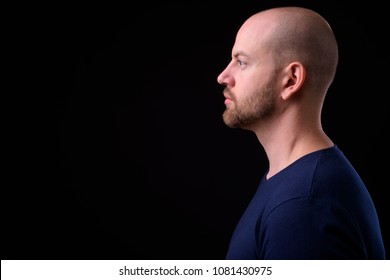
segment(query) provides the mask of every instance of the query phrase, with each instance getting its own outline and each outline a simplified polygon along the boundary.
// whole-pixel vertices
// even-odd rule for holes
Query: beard
[[[225,124],[229,127],[234,128],[244,128],[249,126],[255,122],[261,119],[265,119],[270,116],[273,112],[275,107],[274,92],[275,87],[273,82],[271,79],[265,86],[257,90],[250,93],[246,98],[239,101],[236,99],[235,95],[226,88],[224,89],[232,99],[234,103],[234,108],[227,107],[223,114],[223,120]]]

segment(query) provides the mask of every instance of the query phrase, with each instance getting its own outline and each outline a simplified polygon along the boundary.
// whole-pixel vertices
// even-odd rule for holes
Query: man
[[[226,259],[385,259],[385,251],[379,222],[374,204],[366,187],[356,171],[342,152],[325,133],[321,124],[321,111],[326,94],[335,76],[338,60],[338,45],[332,29],[324,18],[312,10],[299,7],[280,7],[259,12],[248,18],[238,31],[232,51],[232,60],[218,77],[218,83],[225,86],[224,92],[226,109],[222,115],[226,126],[253,131],[264,148],[269,162],[269,168],[260,183],[258,189],[240,220],[231,239]]]

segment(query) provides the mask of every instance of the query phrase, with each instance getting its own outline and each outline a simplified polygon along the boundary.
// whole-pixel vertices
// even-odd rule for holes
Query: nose
[[[225,70],[223,71],[219,74],[217,78],[217,82],[222,85],[224,84],[224,80],[225,78],[224,74]]]
[[[217,82],[222,85],[228,85],[232,86],[233,79],[232,78],[228,71],[229,66],[228,68],[227,66],[218,76],[217,78]]]

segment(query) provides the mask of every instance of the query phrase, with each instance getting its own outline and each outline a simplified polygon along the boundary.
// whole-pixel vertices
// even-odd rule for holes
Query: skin
[[[338,61],[338,49],[336,40],[330,26],[319,14],[307,9],[296,7],[282,7],[263,11],[253,15],[246,20],[238,31],[232,51],[232,58],[230,62],[217,78],[218,83],[225,86],[224,91],[226,108],[223,114],[223,119],[226,125],[232,128],[240,128],[253,131],[264,148],[269,161],[268,179],[304,155],[315,151],[333,146],[332,140],[327,136],[322,127],[321,120],[321,112],[326,94],[334,78]]]

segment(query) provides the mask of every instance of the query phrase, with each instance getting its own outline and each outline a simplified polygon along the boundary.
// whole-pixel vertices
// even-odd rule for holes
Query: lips
[[[225,93],[223,94],[226,99],[233,99],[227,94]]]
[[[227,105],[233,102],[232,98],[229,94],[225,93],[228,91],[226,89],[223,94],[225,98],[225,102],[224,100],[225,105]]]
[[[230,97],[226,96],[224,97],[226,98],[224,102],[225,105],[230,105],[228,104],[232,103],[232,99]]]

